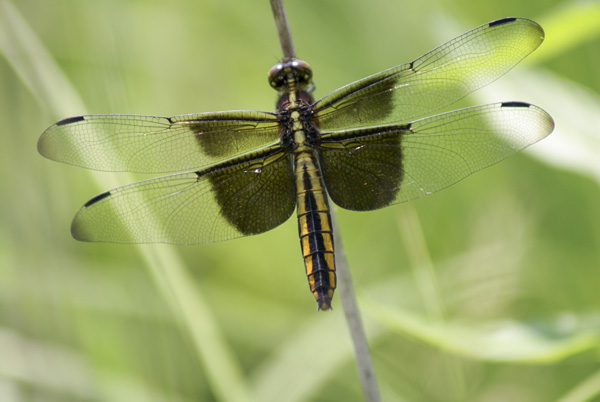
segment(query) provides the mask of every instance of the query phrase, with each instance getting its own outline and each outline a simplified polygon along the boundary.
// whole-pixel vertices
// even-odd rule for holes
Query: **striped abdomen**
[[[315,157],[311,151],[300,151],[295,155],[297,202],[297,209],[301,246],[310,289],[314,296],[320,310],[327,310],[331,308],[331,301],[336,285],[333,236],[327,198],[320,172],[317,166]]]

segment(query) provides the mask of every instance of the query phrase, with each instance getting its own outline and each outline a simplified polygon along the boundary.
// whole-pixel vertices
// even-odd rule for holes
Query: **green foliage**
[[[69,222],[79,206],[96,193],[140,179],[129,174],[97,173],[44,160],[36,151],[36,142],[43,129],[61,118],[86,113],[128,113],[166,115],[235,109],[272,110],[275,94],[267,84],[266,73],[280,56],[268,2],[165,0],[146,1],[0,0],[0,142],[0,401],[344,401],[361,399],[349,336],[338,304],[331,313],[317,313],[306,283],[294,219],[265,235],[197,247],[135,246],[78,243],[70,238]],[[593,401],[600,397],[598,358],[600,351],[600,219],[599,54],[598,4],[534,1],[480,2],[428,0],[424,2],[313,0],[286,4],[297,53],[313,67],[319,97],[351,81],[404,62],[477,25],[506,16],[532,17],[546,29],[546,41],[535,55],[480,94],[468,97],[471,103],[518,100],[536,103],[555,117],[557,130],[541,143],[442,192],[417,201],[370,213],[339,211],[338,215],[384,401]]]

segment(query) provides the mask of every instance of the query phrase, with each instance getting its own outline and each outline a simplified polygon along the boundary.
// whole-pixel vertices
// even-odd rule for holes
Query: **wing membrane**
[[[392,68],[350,84],[331,93],[315,103],[317,119],[323,131],[329,131],[391,123],[407,122],[414,118],[421,117],[457,101],[471,92],[492,82],[507,72],[541,44],[544,38],[544,32],[538,24],[528,19],[514,18],[505,18],[478,27],[440,46],[410,63]]]
[[[274,114],[250,111],[232,111],[168,117],[141,116],[131,115],[90,115],[74,117],[62,120],[47,129],[38,141],[38,150],[44,156],[50,159],[96,170],[111,171],[128,171],[144,173],[176,172],[204,167],[274,143],[279,137],[280,127]]]
[[[498,162],[547,136],[554,129],[554,122],[546,112],[536,106],[518,102],[506,102],[468,108],[442,114],[403,125],[391,125],[323,134],[321,142],[317,150],[326,187],[332,200],[341,207],[353,210],[372,210],[421,197],[445,188],[475,172]]]
[[[139,182],[120,187],[92,198],[77,213],[72,223],[71,232],[77,240],[125,243],[152,243],[197,244],[221,241],[264,232],[279,225],[289,218],[295,207],[295,187],[292,169],[286,154],[278,147],[272,147],[254,154],[251,158],[245,156],[233,161],[201,171],[177,174]]]

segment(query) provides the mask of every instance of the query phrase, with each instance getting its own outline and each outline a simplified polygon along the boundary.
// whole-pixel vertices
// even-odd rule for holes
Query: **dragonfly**
[[[296,209],[302,254],[309,286],[320,310],[329,310],[336,287],[336,276],[330,200],[341,208],[357,211],[370,211],[426,196],[451,185],[473,173],[498,162],[551,134],[555,125],[550,115],[539,107],[520,101],[506,101],[438,113],[443,109],[505,74],[542,43],[545,31],[534,21],[511,17],[489,22],[461,35],[406,64],[400,65],[348,84],[315,101],[313,95],[312,70],[307,62],[293,58],[284,59],[269,70],[268,82],[279,94],[274,112],[252,111],[224,111],[166,117],[131,115],[82,115],[59,120],[42,134],[37,145],[41,155],[52,160],[96,170],[169,174],[112,189],[90,199],[77,212],[71,224],[71,234],[77,240],[90,242],[204,244],[264,233],[286,222]]]

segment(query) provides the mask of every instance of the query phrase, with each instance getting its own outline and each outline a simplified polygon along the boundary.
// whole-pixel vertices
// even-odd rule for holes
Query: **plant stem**
[[[334,238],[334,243],[336,247],[336,267],[339,289],[339,294],[342,306],[352,339],[356,360],[357,367],[365,400],[369,402],[375,402],[380,401],[380,397],[375,374],[370,355],[362,321],[355,300],[355,295],[350,272],[347,261],[346,255],[337,221],[335,211],[332,209],[331,213]]]
[[[270,0],[271,5],[278,34],[279,41],[281,49],[286,59],[291,59],[296,57],[293,43],[290,30],[282,0]]]

